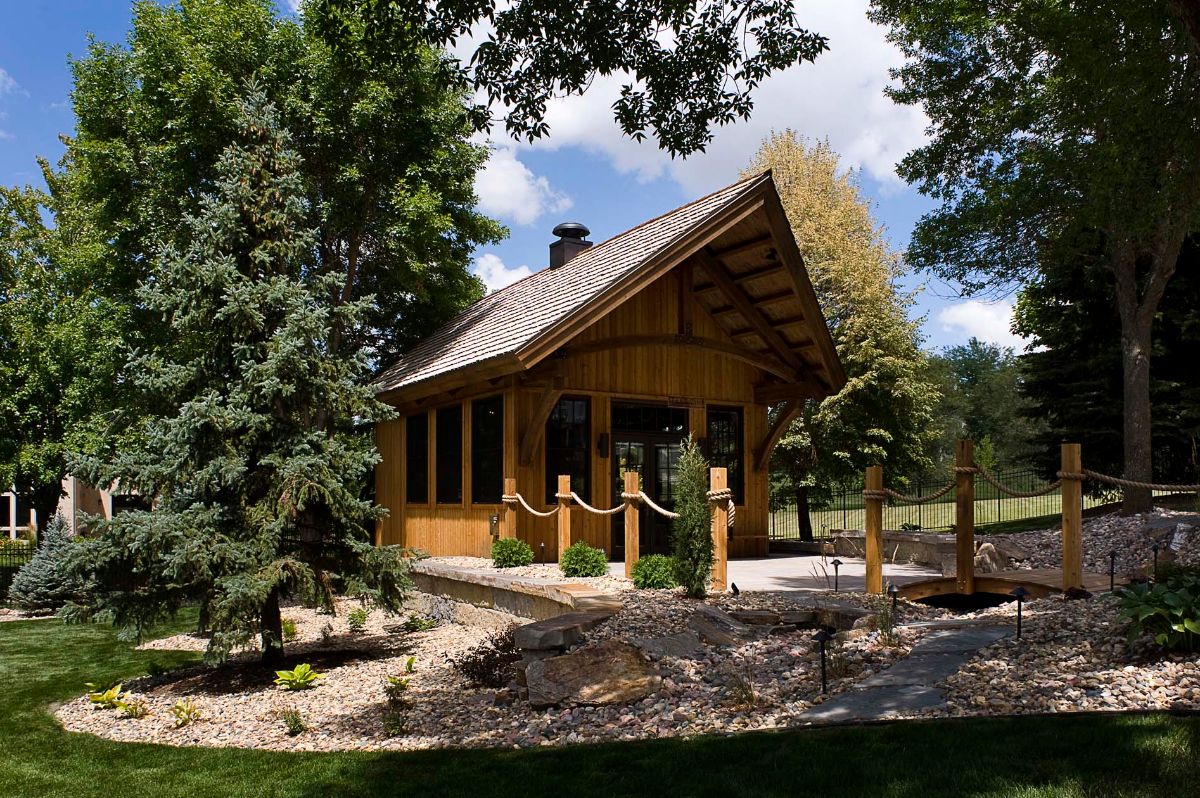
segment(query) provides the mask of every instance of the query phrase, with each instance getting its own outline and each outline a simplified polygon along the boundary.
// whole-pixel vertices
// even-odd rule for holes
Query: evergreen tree
[[[678,463],[675,487],[675,511],[678,517],[673,520],[671,540],[673,546],[675,577],[677,582],[684,587],[687,595],[694,598],[704,598],[708,588],[713,561],[713,548],[711,532],[711,516],[707,495],[709,484],[708,464],[696,442],[690,436],[684,442]]]
[[[86,590],[85,583],[68,565],[74,544],[65,520],[59,515],[55,515],[42,532],[39,548],[34,555],[15,575],[8,591],[8,599],[19,608],[31,611],[52,611],[60,609],[68,602],[83,600]]]
[[[872,220],[870,204],[861,197],[853,173],[845,172],[827,142],[807,144],[789,130],[769,136],[746,172],[771,170],[847,376],[847,383],[837,394],[820,401],[810,400],[777,446],[772,462],[774,501],[779,502],[780,494],[793,493],[799,506],[802,538],[812,539],[808,508],[810,498],[820,501],[833,485],[857,479],[868,465],[884,465],[892,482],[926,469],[928,444],[934,434],[932,410],[939,394],[929,379],[926,359],[920,348],[919,325],[907,316],[913,298],[898,293],[895,283],[901,274],[901,264],[885,243],[882,228]]]
[[[109,614],[120,627],[138,632],[189,602],[198,602],[212,636],[208,654],[215,661],[260,634],[264,659],[278,659],[283,649],[279,600],[290,595],[329,603],[334,587],[361,595],[386,608],[397,609],[408,580],[398,548],[373,548],[366,528],[377,512],[360,494],[360,485],[378,458],[369,438],[353,429],[387,417],[387,409],[373,398],[365,359],[332,355],[328,346],[335,329],[358,323],[367,301],[338,302],[340,279],[303,268],[316,241],[304,227],[305,214],[299,159],[261,92],[253,88],[243,105],[236,139],[219,157],[215,193],[202,199],[198,215],[191,219],[186,251],[167,246],[139,296],[170,329],[168,338],[131,358],[125,376],[141,390],[146,417],[133,445],[108,462],[82,458],[76,470],[97,484],[117,482],[155,500],[152,510],[125,512],[100,525],[98,538],[78,546],[77,566],[95,577],[96,599],[73,615]]]

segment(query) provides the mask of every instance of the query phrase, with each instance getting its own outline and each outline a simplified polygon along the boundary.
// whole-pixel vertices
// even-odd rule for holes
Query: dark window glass
[[[500,504],[503,489],[504,402],[502,395],[491,398],[473,401],[471,413],[472,431],[471,435],[472,449],[471,461],[472,475],[472,503]]]
[[[557,490],[557,475],[570,474],[572,488],[579,496],[590,503],[590,402],[588,398],[563,398],[555,407],[547,421],[545,430],[546,460],[545,476],[547,503],[554,503]]]
[[[728,486],[733,493],[735,504],[744,504],[744,484],[743,417],[742,408],[709,408],[707,414],[707,438],[708,458],[712,467],[723,467],[727,469]]]
[[[654,405],[614,403],[612,407],[612,427],[614,431],[652,433],[668,433],[677,434],[682,438],[688,431],[688,410],[683,408]]]
[[[406,417],[406,502],[416,504],[428,504],[428,413],[421,413]]]
[[[463,501],[462,484],[463,446],[462,425],[462,405],[457,405],[436,410],[436,458],[435,463],[436,485],[436,501],[440,504],[459,504]]]

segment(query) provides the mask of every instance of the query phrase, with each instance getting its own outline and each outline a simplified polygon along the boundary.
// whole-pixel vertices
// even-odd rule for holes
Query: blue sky
[[[830,37],[830,49],[813,64],[800,65],[770,79],[759,89],[753,120],[720,129],[706,154],[673,161],[651,143],[638,144],[620,136],[608,110],[620,81],[597,81],[586,96],[555,102],[549,110],[550,138],[531,146],[501,139],[493,142],[493,157],[476,183],[483,209],[506,223],[513,232],[508,240],[477,252],[476,270],[496,287],[545,266],[551,227],[567,219],[585,222],[597,242],[736,179],[763,137],[773,130],[791,128],[809,138],[828,138],[849,167],[859,170],[863,192],[871,199],[893,245],[902,251],[916,221],[931,205],[894,176],[894,162],[923,141],[925,120],[917,109],[896,107],[883,94],[888,68],[897,64],[900,56],[865,17],[865,3],[854,0],[803,0],[798,7],[806,24]],[[40,181],[35,158],[40,155],[56,160],[63,150],[57,137],[73,132],[68,56],[84,54],[89,33],[104,41],[123,41],[130,17],[129,0],[6,0],[0,35],[0,182],[13,185]],[[1007,330],[1010,305],[961,300],[952,288],[921,274],[906,279],[905,288],[922,287],[914,313],[923,316],[926,346],[934,349],[964,341],[971,335],[1009,345],[1018,343]]]

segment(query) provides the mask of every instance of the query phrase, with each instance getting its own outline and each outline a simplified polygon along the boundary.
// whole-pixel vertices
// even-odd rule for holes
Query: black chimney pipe
[[[563,265],[580,253],[592,246],[593,242],[587,241],[586,237],[591,232],[585,225],[575,222],[567,222],[557,225],[552,232],[559,239],[550,245],[550,268],[554,269]]]

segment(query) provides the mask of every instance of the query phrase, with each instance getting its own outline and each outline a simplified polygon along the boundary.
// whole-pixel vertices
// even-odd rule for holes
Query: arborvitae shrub
[[[673,558],[665,555],[649,555],[639,559],[634,565],[631,576],[634,586],[639,589],[669,589],[679,586],[674,574],[675,566]]]
[[[56,611],[69,601],[80,601],[85,593],[85,583],[74,575],[65,565],[73,550],[73,543],[65,520],[57,515],[48,525],[43,535],[42,543],[35,554],[15,575],[9,590],[9,600],[19,608],[31,611]]]
[[[679,515],[673,522],[672,537],[676,581],[683,586],[690,597],[699,598],[705,597],[709,582],[713,558],[710,511],[707,497],[708,485],[708,465],[695,441],[689,436],[683,446],[677,469],[675,512]]]
[[[533,549],[525,542],[515,538],[500,538],[493,542],[492,551],[492,557],[494,568],[509,568],[530,565],[533,560]]]
[[[580,541],[567,548],[562,554],[560,561],[560,569],[565,576],[572,577],[596,577],[605,575],[607,571],[607,558],[602,550],[590,547],[585,543]]]

